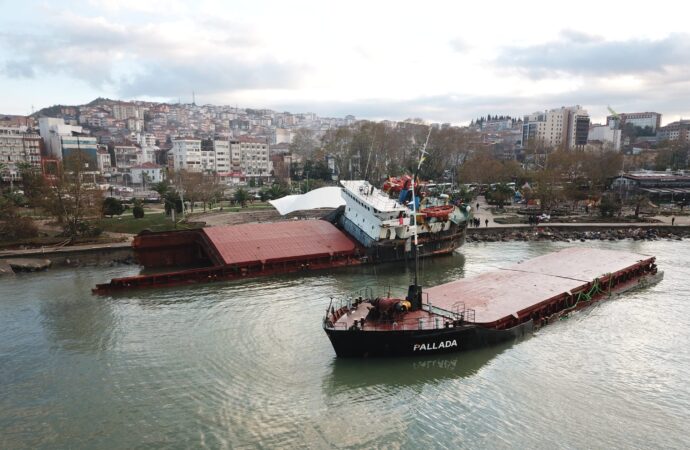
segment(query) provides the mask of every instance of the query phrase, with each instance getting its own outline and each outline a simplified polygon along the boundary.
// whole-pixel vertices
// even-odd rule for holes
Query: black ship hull
[[[534,321],[529,321],[509,329],[499,330],[486,328],[472,324],[463,325],[456,327],[426,330],[377,331],[349,330],[338,330],[324,326],[326,332],[338,357],[360,357],[417,356],[453,353],[483,348],[519,338],[534,331]]]
[[[336,216],[328,219],[361,245],[364,253],[365,261],[369,263],[382,263],[413,259],[414,255],[412,248],[412,239],[399,239],[374,241],[369,237],[341,213]],[[466,221],[459,224],[452,223],[448,230],[432,233],[425,233],[418,237],[419,245],[419,257],[423,258],[430,256],[449,254],[464,244],[466,233]]]

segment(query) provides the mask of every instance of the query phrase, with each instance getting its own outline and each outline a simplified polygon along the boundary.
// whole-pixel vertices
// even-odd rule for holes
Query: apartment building
[[[140,147],[132,145],[116,145],[114,148],[115,165],[120,172],[128,172],[133,167],[143,163],[143,153]]]
[[[0,127],[0,162],[4,168],[0,174],[3,179],[17,179],[21,178],[20,171],[22,164],[29,164],[35,168],[40,169],[41,165],[41,139],[39,135],[34,132],[30,131],[25,127]]]
[[[541,145],[555,149],[559,148],[568,149],[583,149],[587,142],[590,121],[588,113],[578,105],[570,107],[563,107],[543,112],[538,112],[524,116],[522,143],[523,147],[530,145]]]
[[[271,167],[271,163],[269,157],[269,147],[265,140],[247,137],[243,137],[239,139],[240,149],[240,164],[241,170],[248,178],[265,178],[270,177]]]
[[[657,134],[657,139],[660,141],[666,140],[673,141],[690,142],[690,120],[680,120],[659,128]]]
[[[185,170],[196,172],[202,172],[201,139],[183,138],[178,138],[172,140],[172,148],[168,155],[172,155],[173,165],[174,171]]]

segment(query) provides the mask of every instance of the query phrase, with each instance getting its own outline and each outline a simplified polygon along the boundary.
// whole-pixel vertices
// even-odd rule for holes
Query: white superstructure
[[[344,216],[372,240],[377,241],[389,239],[407,239],[413,235],[412,211],[407,207],[390,198],[387,194],[364,180],[340,181],[343,187],[342,194],[345,201],[345,207]],[[423,201],[421,207],[422,213],[418,213],[417,222],[417,233],[421,235],[425,233],[436,233],[450,229],[452,222],[457,224],[467,219],[459,208],[455,207],[447,220],[438,220],[434,218],[425,218],[424,210],[426,201]]]

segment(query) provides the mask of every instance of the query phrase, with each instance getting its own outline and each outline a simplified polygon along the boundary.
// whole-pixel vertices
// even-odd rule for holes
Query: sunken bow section
[[[138,276],[112,279],[110,283],[100,284],[93,290],[97,294],[135,288],[171,286],[278,274],[359,264],[362,263],[360,246],[331,223],[321,220],[302,220],[214,227],[192,230],[143,234],[135,238],[133,248],[138,262],[149,272]],[[174,271],[161,271],[173,267]]]
[[[661,279],[664,273],[657,271],[654,257],[632,253],[584,248],[570,248],[502,269],[428,288],[421,294],[419,287],[412,285],[407,294],[397,295],[389,289],[377,290],[366,288],[339,299],[332,299],[323,321],[323,327],[339,357],[395,356],[443,353],[474,349],[517,338],[563,315],[634,288],[646,286]]]

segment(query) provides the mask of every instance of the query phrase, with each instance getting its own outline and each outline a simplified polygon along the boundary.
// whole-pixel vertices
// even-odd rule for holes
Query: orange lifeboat
[[[400,177],[390,177],[384,182],[383,189],[386,192],[399,193],[403,188],[407,188],[407,186],[411,180],[411,177],[407,175]]]
[[[444,205],[440,206],[432,206],[424,209],[419,212],[425,214],[427,218],[436,218],[442,220],[448,220],[449,215],[453,212],[455,206],[451,205]]]

